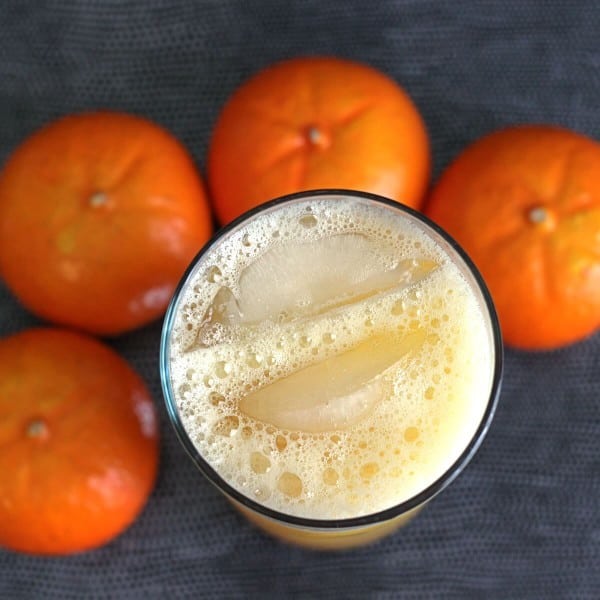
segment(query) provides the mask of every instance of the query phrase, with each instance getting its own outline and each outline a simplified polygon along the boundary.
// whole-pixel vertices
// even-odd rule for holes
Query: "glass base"
[[[230,499],[231,503],[252,523],[265,532],[283,542],[315,550],[345,550],[371,544],[392,533],[412,519],[421,509],[424,505],[419,506],[400,515],[396,518],[378,523],[353,528],[337,529],[315,529],[295,526],[272,519],[258,513]]]

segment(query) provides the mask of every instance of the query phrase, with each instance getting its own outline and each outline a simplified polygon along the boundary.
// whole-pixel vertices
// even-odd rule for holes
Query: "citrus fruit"
[[[426,209],[427,214],[456,238],[476,263],[489,287],[496,305],[506,343],[515,347],[534,350],[551,349],[574,342],[592,333],[600,324],[600,144],[582,135],[562,128],[541,125],[513,127],[495,132],[477,141],[464,151],[442,175],[432,194]]]
[[[15,150],[0,175],[0,272],[11,289],[27,308],[42,318],[100,335],[118,334],[145,324],[162,314],[185,268],[211,234],[211,216],[202,183],[187,152],[173,136],[152,122],[132,115],[110,112],[100,112],[68,116],[46,126],[32,135]]]
[[[327,188],[355,189],[379,194],[414,207],[419,206],[428,184],[430,161],[428,138],[422,118],[406,92],[386,75],[366,65],[334,58],[313,57],[292,59],[278,63],[260,72],[238,88],[223,108],[215,126],[208,153],[208,177],[215,210],[219,220],[225,224],[252,207],[281,195],[310,189]]]
[[[140,512],[153,486],[157,472],[158,452],[157,426],[153,403],[143,382],[116,352],[86,335],[55,328],[27,330],[0,340],[0,545],[16,551],[41,554],[62,554],[86,550],[103,544],[121,532]]]

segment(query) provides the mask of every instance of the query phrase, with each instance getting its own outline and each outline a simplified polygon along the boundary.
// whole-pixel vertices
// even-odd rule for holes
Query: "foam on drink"
[[[354,198],[335,201],[312,198],[260,215],[226,237],[199,261],[181,296],[171,338],[170,361],[172,382],[182,422],[201,455],[228,483],[252,499],[281,512],[318,519],[355,517],[386,509],[414,496],[441,476],[462,453],[481,421],[489,397],[492,375],[492,346],[484,315],[471,287],[447,253],[416,224],[399,214]]]

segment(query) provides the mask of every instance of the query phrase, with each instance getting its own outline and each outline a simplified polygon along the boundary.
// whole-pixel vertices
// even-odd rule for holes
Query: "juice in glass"
[[[373,195],[347,191],[314,191],[294,195],[260,206],[221,231],[199,254],[182,281],[166,316],[161,349],[161,376],[169,414],[182,443],[205,475],[254,523],[281,539],[316,548],[346,548],[370,542],[396,529],[455,478],[478,448],[490,423],[499,391],[503,351],[496,316],[487,290],[469,259],[445,233],[411,209]]]

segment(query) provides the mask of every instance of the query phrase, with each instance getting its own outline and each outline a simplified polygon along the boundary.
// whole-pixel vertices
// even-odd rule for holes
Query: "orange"
[[[371,67],[350,61],[333,58],[314,57],[286,60],[261,71],[237,89],[224,107],[215,126],[208,153],[208,178],[217,218],[223,223],[227,223],[247,210],[281,195],[316,188],[346,188],[376,193],[415,207],[419,206],[428,185],[430,162],[428,138],[422,118],[406,92],[390,78]]]
[[[106,346],[85,335],[54,328],[29,330],[0,340],[0,545],[22,552],[41,554],[65,554],[89,549],[103,544],[118,534],[133,521],[144,505],[153,486],[157,472],[158,450],[157,427],[154,407],[144,383],[122,359]]]
[[[185,268],[211,233],[211,216],[201,180],[188,153],[172,135],[150,121],[131,115],[108,112],[99,112],[65,117],[37,131],[14,151],[0,175],[0,272],[11,289],[26,307],[42,318],[97,334],[118,334],[145,324],[162,314]]]
[[[489,287],[497,308],[506,344],[516,347],[534,350],[550,349],[574,342],[594,332],[600,324],[600,144],[584,136],[565,129],[542,125],[513,127],[493,133],[476,142],[463,152],[443,174],[433,191],[426,212],[430,217],[454,236],[476,263]]]

